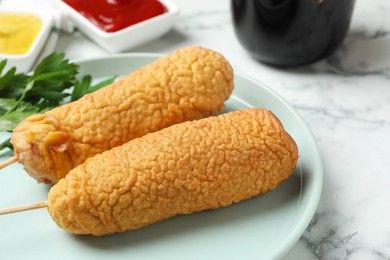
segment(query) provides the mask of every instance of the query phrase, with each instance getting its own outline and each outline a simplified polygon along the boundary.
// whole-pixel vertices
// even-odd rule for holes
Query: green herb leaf
[[[3,114],[5,115],[0,116],[0,131],[7,131],[11,132],[22,120],[29,116],[37,113],[40,112],[39,110],[34,107],[29,107],[29,109],[21,109],[15,110],[9,113]]]
[[[81,81],[77,81],[74,86],[74,88],[71,94],[71,101],[74,101],[80,98],[86,94],[91,93],[97,90],[114,82],[117,77],[118,76],[114,76],[110,78],[100,82],[94,85],[91,85],[92,79],[90,75],[89,75],[82,77]]]
[[[8,111],[12,108],[14,103],[15,103],[15,100],[11,98],[0,98],[0,115],[2,115]]]
[[[81,81],[77,81],[74,86],[74,88],[71,94],[71,101],[74,101],[78,99],[83,96],[83,94],[90,86],[92,79],[91,81],[91,76],[87,75],[82,78]]]
[[[70,60],[64,59],[64,53],[55,53],[57,52],[51,54],[42,60],[40,64],[37,65],[31,78],[31,79],[36,81],[47,80],[54,80],[66,82],[67,81],[73,81],[78,72],[79,65],[73,63],[69,63]]]
[[[5,72],[4,69],[7,63],[7,59],[0,62],[0,131],[11,131],[25,118],[33,114],[42,113],[67,101],[69,96],[71,101],[75,100],[104,86],[113,82],[116,76],[91,86],[92,78],[88,75],[85,76],[78,82],[77,77],[79,67],[77,64],[71,63],[65,57],[64,53],[60,53],[54,52],[46,57],[39,63],[31,74],[20,73],[16,73],[16,68],[14,67]],[[9,141],[5,141],[0,146],[0,150],[7,148],[13,148]],[[72,93],[67,90],[74,86]]]
[[[98,83],[88,88],[87,92],[83,93],[85,94],[94,92],[99,89],[113,83],[118,77],[119,76],[114,76],[110,78],[109,78]]]
[[[1,97],[11,97],[15,98],[19,96],[22,92],[21,89],[23,89],[26,84],[29,77],[27,75],[23,74],[16,74],[16,68],[14,67],[7,72],[2,76],[0,78],[0,91]],[[4,59],[0,64],[0,74],[1,74],[3,70],[6,63]]]
[[[10,142],[10,138],[6,139],[8,140],[3,141],[0,145],[0,151],[4,149],[8,148],[13,151],[13,146]]]
[[[0,75],[1,75],[7,63],[7,62],[6,58],[4,61],[3,59],[0,63]]]

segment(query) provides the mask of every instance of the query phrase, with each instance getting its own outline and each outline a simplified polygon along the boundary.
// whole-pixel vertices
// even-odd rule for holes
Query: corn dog
[[[224,106],[224,102],[231,94],[233,87],[233,71],[227,60],[221,55],[213,51],[199,47],[188,47],[179,50],[152,63],[132,73],[111,85],[85,96],[79,100],[51,110],[43,114],[34,115],[21,122],[14,130],[11,141],[14,146],[15,157],[22,164],[27,173],[39,182],[48,183],[55,183],[62,178],[72,169],[83,162],[89,157],[127,142],[133,139],[177,123],[209,116],[221,110]]]
[[[280,121],[269,111],[261,109],[247,109],[174,125],[157,132],[151,133],[88,159],[72,171],[51,188],[48,197],[48,210],[53,219],[61,228],[76,234],[92,234],[97,236],[137,229],[179,214],[187,214],[208,209],[217,209],[268,192],[276,187],[291,175],[296,164],[298,156],[297,146],[294,141],[284,129]]]

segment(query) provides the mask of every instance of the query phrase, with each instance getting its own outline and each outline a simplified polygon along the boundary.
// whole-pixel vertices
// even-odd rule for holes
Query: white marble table
[[[176,0],[182,12],[173,30],[160,39],[129,51],[134,52],[151,52],[168,53],[180,47],[190,45],[199,45],[219,51],[228,58],[236,70],[242,71],[268,85],[290,102],[304,118],[311,128],[318,142],[324,165],[324,182],[322,196],[316,213],[311,223],[301,238],[283,259],[390,259],[390,211],[388,207],[390,199],[390,173],[386,166],[389,159],[390,135],[390,0],[357,1],[349,33],[341,48],[329,58],[306,67],[284,70],[273,68],[260,63],[251,58],[239,44],[234,34],[231,21],[229,0]],[[101,56],[109,54],[77,31],[71,34],[62,34],[57,43],[55,50],[63,52],[71,59]]]

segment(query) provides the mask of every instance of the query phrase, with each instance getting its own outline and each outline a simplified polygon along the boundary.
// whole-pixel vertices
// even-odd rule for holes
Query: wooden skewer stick
[[[15,162],[17,162],[18,158],[15,154],[14,156],[13,156],[2,162],[0,162],[0,169],[4,168],[9,165]]]
[[[14,213],[18,212],[25,211],[42,208],[47,207],[48,207],[48,202],[46,201],[41,201],[43,202],[39,202],[31,204],[20,206],[12,207],[8,208],[0,209],[0,215],[2,215]]]

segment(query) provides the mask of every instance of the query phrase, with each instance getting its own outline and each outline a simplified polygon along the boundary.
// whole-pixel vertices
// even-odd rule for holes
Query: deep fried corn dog
[[[83,162],[89,157],[127,142],[133,139],[177,123],[209,116],[221,110],[224,106],[224,102],[231,94],[233,87],[233,72],[230,65],[223,56],[210,50],[199,47],[188,47],[179,50],[152,63],[134,72],[120,80],[94,93],[87,95],[75,102],[54,109],[43,114],[35,115],[26,119],[15,128],[11,141],[14,146],[15,156],[29,174],[39,182],[48,183],[52,182],[56,183],[72,169]]]
[[[53,220],[62,228],[72,233],[101,235],[137,229],[179,214],[187,214],[208,209],[217,209],[270,191],[291,175],[296,164],[298,155],[297,147],[294,141],[284,129],[279,120],[270,111],[259,109],[248,109],[171,126],[155,133],[151,133],[88,159],[70,172],[67,176],[52,187],[49,193],[48,208]]]

